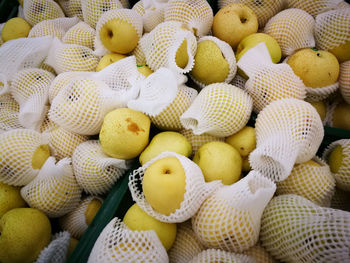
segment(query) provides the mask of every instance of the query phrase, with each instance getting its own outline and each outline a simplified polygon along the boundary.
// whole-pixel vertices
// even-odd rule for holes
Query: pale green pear
[[[245,126],[245,127],[236,133],[226,138],[226,143],[230,144],[232,146],[239,152],[242,157],[243,158],[248,156],[250,152],[252,152],[256,147],[256,139],[255,130],[253,127]]]

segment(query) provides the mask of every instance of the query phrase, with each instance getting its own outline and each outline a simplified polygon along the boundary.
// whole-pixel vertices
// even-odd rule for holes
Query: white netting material
[[[204,250],[195,256],[192,260],[188,261],[188,263],[210,263],[214,262],[221,263],[256,263],[255,259],[251,257],[246,255],[233,253],[218,249],[206,249],[208,250]]]
[[[321,207],[304,198],[297,195],[284,195],[273,198],[264,211],[261,224],[260,238],[264,247],[270,252],[273,257],[284,262],[349,262],[350,232],[350,213],[343,211],[330,208]]]
[[[140,40],[141,36],[142,38],[143,28],[143,23],[141,15],[140,15],[135,11],[130,9],[126,9],[122,8],[123,9],[114,9],[104,13],[102,15],[98,21],[96,25],[96,29],[95,48],[95,54],[102,56],[114,51],[112,50],[109,51],[103,44],[100,37],[101,28],[108,22],[111,20],[115,19],[123,21],[125,21],[132,26],[135,30]]]
[[[69,246],[70,240],[70,235],[67,231],[63,231],[53,235],[52,240],[48,246],[41,251],[39,256],[36,260],[35,263],[65,263],[67,258],[67,254]]]
[[[163,222],[174,223],[178,223],[186,221],[194,215],[204,200],[209,196],[221,185],[221,181],[213,181],[209,183],[205,182],[202,172],[199,166],[186,157],[177,153],[165,151],[160,154],[139,168],[133,171],[133,172],[129,177],[129,188],[133,199],[139,206],[143,210],[148,214]],[[142,184],[144,173],[149,166],[156,161],[166,157],[176,157],[180,162],[185,172],[185,184],[186,182],[184,198],[177,210],[167,216],[156,211],[152,207],[147,201],[142,190],[138,187]]]
[[[345,101],[349,104],[350,104],[350,61],[347,61],[340,64],[339,86],[339,89],[342,96]]]
[[[339,85],[339,81],[335,83],[321,88],[316,88],[306,87],[307,96],[306,96],[308,101],[317,101],[324,100],[330,97],[330,95],[334,93],[338,90]]]
[[[245,85],[247,80],[243,77],[238,74],[236,74],[232,81],[229,83],[243,90],[245,90]]]
[[[25,20],[33,26],[38,23],[45,20],[58,18],[63,17],[65,16],[62,10],[58,4],[55,1],[51,0],[26,0],[24,1],[23,2],[23,11],[25,19]]]
[[[151,122],[158,128],[162,130],[173,130],[177,131],[184,128],[183,127],[180,121],[180,117],[189,107],[195,98],[199,94],[196,90],[185,85],[181,85],[178,87],[178,91],[173,101],[161,112],[155,116],[150,116]]]
[[[49,88],[51,83],[55,77],[52,73],[41,69],[35,68],[30,68],[19,71],[16,75],[14,75],[10,90],[12,95],[19,105],[20,109],[18,117],[20,124],[24,127],[29,129],[33,129],[39,131],[48,109],[48,96]]]
[[[325,50],[330,50],[349,41],[350,41],[350,8],[344,8],[342,9],[333,10],[326,12],[322,13],[316,16],[316,22],[314,34],[316,42],[316,46],[320,49]]]
[[[169,0],[164,10],[164,21],[177,21],[183,23],[183,25],[193,31],[194,34],[199,37],[207,35],[210,31],[213,21],[213,11],[209,3],[205,0],[194,0],[190,1],[184,0]]]
[[[137,64],[144,65],[146,64],[146,58],[144,52],[142,51],[140,43],[142,38],[146,38],[149,33],[144,33],[142,37],[140,38],[136,47],[135,48],[131,53],[131,55],[135,56]]]
[[[314,157],[323,139],[324,133],[323,125],[319,115],[314,107],[309,103],[301,100],[293,99],[284,99],[272,102],[261,111],[258,116],[255,123],[256,138],[257,144],[256,148],[249,156],[249,161],[252,168],[259,171],[264,175],[275,181],[280,181],[286,179],[290,173],[295,163],[300,163],[305,162]]]
[[[233,50],[229,44],[213,36],[204,36],[199,39],[197,43],[198,44],[204,41],[213,41],[221,51],[222,54],[224,58],[227,62],[229,67],[229,71],[227,76],[223,82],[228,83],[232,81],[235,76],[237,71],[237,67],[235,55]],[[190,72],[190,76],[194,82],[202,88],[204,88],[206,85],[202,83],[195,79],[195,78]],[[214,70],[216,69],[211,69]]]
[[[42,21],[33,26],[28,35],[28,37],[39,37],[48,36],[57,37],[60,39],[62,39],[67,31],[73,26],[77,24],[80,20],[79,18],[75,17],[71,18],[64,17],[60,18],[59,18],[47,20]]]
[[[189,220],[182,223],[177,224],[176,238],[172,246],[168,252],[170,262],[175,263],[188,263],[192,258],[206,248],[201,244],[198,239],[192,228],[191,221]]]
[[[50,66],[46,64],[45,63],[43,60],[42,62],[39,66],[38,68],[41,69],[45,70],[55,75],[55,76],[57,75],[54,69]]]
[[[60,227],[64,230],[69,232],[71,236],[79,240],[82,236],[88,227],[86,220],[85,213],[91,201],[95,200],[99,200],[102,204],[103,200],[103,199],[99,197],[93,196],[87,196],[81,200],[77,208],[63,216],[59,220]]]
[[[257,17],[259,25],[259,28],[263,28],[270,18],[272,17],[282,10],[285,6],[285,1],[283,0],[265,1],[261,1],[239,0],[218,0],[218,7],[221,8],[231,3],[241,3],[246,5],[253,10]]]
[[[338,8],[338,4],[343,1],[341,0],[319,0],[313,1],[293,0],[286,0],[287,8],[296,8],[301,9],[307,12],[314,17],[321,13]]]
[[[34,68],[38,67],[47,56],[52,43],[53,38],[49,36],[44,37],[34,38],[21,38],[12,40],[5,43],[0,47],[0,61],[3,63],[0,63],[0,76],[1,80],[6,88],[7,81],[11,81],[14,74],[23,69],[28,68]],[[6,91],[5,87],[0,89],[0,94],[2,94],[4,89]]]
[[[62,216],[74,210],[78,205],[80,201],[82,190],[78,184],[74,176],[70,158],[65,158],[56,163],[55,158],[53,157],[49,157],[40,170],[39,174],[28,184],[21,188],[21,195],[22,197],[30,207],[38,209],[46,214],[48,217],[53,218]]]
[[[181,115],[180,120],[185,129],[192,129],[194,134],[199,135],[205,133],[213,136],[224,137],[231,135],[243,128],[248,121],[252,111],[253,105],[253,100],[246,92],[230,84],[224,83],[215,83],[207,86],[201,90],[188,109]]]
[[[321,206],[330,206],[331,199],[334,193],[335,185],[335,181],[333,176],[328,165],[323,161],[319,158],[315,157],[312,159],[321,166],[316,166],[315,164],[306,162],[307,163],[295,164],[290,174],[286,179],[282,181],[277,183],[276,195],[290,194],[294,194],[302,196],[315,203]]]
[[[79,18],[81,20],[83,20],[83,15],[82,11],[81,0],[58,0],[57,2],[59,3],[67,17],[71,17],[75,16]]]
[[[326,116],[324,120],[326,126],[334,127],[333,120],[334,115],[335,111],[340,104],[344,103],[344,102],[341,97],[337,96],[332,100],[328,100],[326,106]]]
[[[17,129],[9,131],[0,134],[0,181],[6,184],[17,186],[22,186],[27,184],[35,178],[39,174],[39,169],[34,169],[32,165],[32,160],[35,152],[39,146],[48,144],[48,139],[41,134],[33,130],[25,129]]]
[[[88,260],[89,263],[102,262],[121,262],[119,263],[128,262],[150,262],[165,263],[169,262],[167,253],[165,249],[154,230],[144,231],[131,231],[119,218],[113,218],[103,230],[96,241]]]
[[[341,146],[342,150],[342,159],[341,164],[337,173],[333,173],[333,175],[335,179],[337,187],[341,189],[346,191],[350,191],[350,139],[342,139],[333,142],[327,147],[323,153],[323,159],[327,161],[328,162],[329,161],[329,157],[331,153],[337,146]]]
[[[63,72],[72,71],[94,71],[98,63],[98,58],[94,55],[93,50],[87,47],[74,44],[66,44],[62,42],[57,38],[54,38],[48,55],[46,59],[45,63],[54,68],[58,75]]]
[[[182,22],[172,21],[167,21],[158,25],[149,33],[140,39],[139,43],[141,50],[144,54],[146,59],[146,64],[154,71],[161,67],[166,67],[179,73],[187,73],[194,67],[194,57],[197,46],[197,42],[196,38],[192,32],[183,27]],[[186,40],[187,46],[187,51],[188,61],[184,68],[180,68],[175,61],[177,51],[181,45]]]
[[[87,136],[81,135],[76,133],[70,132],[60,127],[57,128],[50,131],[49,132],[49,146],[51,147],[53,156],[58,160],[60,160],[67,157],[71,158],[73,154],[73,152],[78,145],[88,140],[90,138]]]
[[[85,22],[91,26],[92,28],[96,28],[96,25],[101,16],[106,12],[113,9],[118,9],[123,8],[123,7],[119,0],[81,0],[82,11],[83,15],[84,21]],[[96,31],[99,32],[99,30]]]
[[[96,35],[96,31],[86,23],[82,21],[81,21],[72,27],[67,31],[62,39],[63,43],[80,45],[81,46],[85,46],[91,49],[95,48],[94,47],[94,40]]]
[[[52,131],[54,129],[59,127],[58,125],[53,122],[53,121],[49,119],[48,114],[49,113],[47,113],[43,122],[42,123],[41,127],[40,128],[40,132],[42,133]]]
[[[265,43],[263,42],[248,50],[240,59],[237,64],[249,77],[249,78],[245,84],[245,89],[252,98],[253,102],[254,112],[260,112],[265,107],[273,101],[286,98],[293,98],[303,100],[306,96],[306,90],[303,81],[296,75],[291,67],[287,63],[274,64],[271,59],[271,57]]]
[[[5,94],[9,93],[10,86],[10,82],[7,81],[7,76],[4,74],[0,72],[0,96]]]
[[[340,188],[336,187],[335,190],[335,192],[331,201],[331,208],[338,209],[350,212],[350,204],[348,200],[350,199],[350,192],[348,191],[341,190]]]
[[[241,253],[252,257],[256,260],[256,263],[278,263],[265,249],[265,248],[260,245],[259,242],[258,243],[247,250]]]
[[[303,48],[314,47],[315,45],[315,41],[313,33],[314,32],[315,22],[314,18],[304,10],[293,8],[289,8],[291,9],[286,9],[280,12],[271,18],[267,23],[264,28],[264,33],[268,34],[276,40],[280,46],[282,51],[282,55],[285,56],[293,54],[295,50]]]
[[[73,80],[67,85],[62,88],[52,102],[49,112],[49,118],[63,128],[71,132],[84,135],[91,135],[98,134],[102,125],[104,116],[114,108],[115,104],[113,100],[115,95],[111,89],[102,81],[90,79],[79,78]]]
[[[13,98],[11,94],[3,94],[5,95],[0,95],[0,129],[5,131],[20,128],[24,128],[20,123],[18,119],[19,111],[20,107],[16,100]]]
[[[248,249],[257,243],[259,236],[261,216],[265,207],[272,197],[276,189],[276,184],[256,171],[251,171],[246,177],[231,185],[227,186],[223,186],[205,200],[196,214],[192,218],[192,226],[194,231],[202,244],[210,248],[216,248],[234,252],[241,252]]]
[[[103,151],[99,141],[95,140],[89,140],[78,145],[75,150],[72,157],[73,167],[76,179],[79,185],[83,188],[85,192],[96,195],[107,193],[118,179],[120,178],[129,167],[129,163],[127,161],[109,157]]]

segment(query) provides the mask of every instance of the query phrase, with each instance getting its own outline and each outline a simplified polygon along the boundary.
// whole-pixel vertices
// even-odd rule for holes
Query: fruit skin
[[[153,230],[155,231],[166,250],[169,250],[174,242],[176,237],[177,225],[174,223],[170,223],[162,222],[156,219],[144,212],[136,203],[130,207],[124,216],[123,221],[126,225],[128,227],[132,230],[142,231],[143,230]]]
[[[3,263],[7,263],[9,262],[14,263],[18,262],[19,263],[33,262],[37,258],[41,251],[43,249],[50,243],[51,237],[51,225],[49,220],[45,214],[38,210],[33,208],[16,208],[9,211],[0,218],[0,261]]]
[[[186,182],[186,176],[185,171],[180,161],[175,157],[164,157],[152,163],[145,171],[142,183],[142,188],[145,198],[155,211],[156,211],[167,216],[179,209],[184,198]]]
[[[227,61],[224,57],[222,53],[220,48],[218,47],[216,43],[210,40],[204,40],[197,45],[197,50],[195,56],[195,63],[193,68],[191,74],[196,80],[203,84],[208,85],[212,83],[220,82],[224,82],[227,77],[229,73],[229,65]]]
[[[89,225],[90,225],[92,221],[96,215],[100,208],[102,204],[102,202],[101,201],[97,199],[93,199],[88,205],[86,209],[84,214],[85,216],[86,224]]]
[[[350,60],[350,41],[345,42],[345,43],[330,50],[327,50],[337,57],[337,58],[340,64],[346,61]]]
[[[187,66],[189,59],[187,49],[187,40],[184,40],[181,44],[177,50],[175,57],[175,61],[178,67],[183,69]]]
[[[230,136],[225,139],[225,142],[229,144],[235,148],[238,151],[242,158],[248,156],[250,152],[252,152],[256,147],[256,139],[255,130],[253,127],[245,126],[245,127],[236,133]]]
[[[128,108],[119,108],[109,112],[105,117],[100,132],[99,137],[102,149],[109,156],[119,159],[131,159],[137,157],[142,152],[149,142],[150,121],[149,117],[142,113]]]
[[[333,112],[332,119],[333,124],[332,126],[336,128],[345,129],[350,130],[350,105],[345,102],[340,102],[336,107]]]
[[[192,154],[192,147],[190,143],[185,136],[177,132],[167,131],[159,133],[153,137],[150,143],[141,154],[139,157],[140,164],[143,165],[150,160],[155,157],[159,154],[165,151],[169,151],[178,153],[188,157]]]
[[[102,57],[98,63],[96,68],[96,72],[100,71],[109,65],[115,62],[127,57],[127,56],[121,54],[115,53],[109,53]]]
[[[250,35],[249,35],[242,39],[238,45],[235,53],[237,62],[238,62],[241,57],[245,54],[245,52],[254,47],[258,44],[262,42],[264,42],[271,56],[272,61],[273,63],[277,63],[281,60],[282,54],[281,48],[280,47],[277,41],[272,37],[267,34],[263,33],[254,33]]]
[[[317,111],[320,116],[321,120],[323,121],[325,119],[327,110],[326,107],[326,105],[324,101],[312,101],[314,102],[309,102]]]
[[[26,203],[23,199],[20,194],[20,187],[11,186],[0,182],[0,218],[7,212],[12,209],[16,208],[25,207]]]
[[[112,19],[106,22],[102,27],[99,33],[102,44],[110,51],[122,54],[126,54],[132,51],[136,46],[139,40],[139,37],[136,30],[131,24],[124,20],[115,18],[117,19]]]
[[[242,169],[242,159],[238,151],[234,147],[224,142],[213,141],[205,144],[201,146],[194,156],[193,161],[201,168],[204,178],[206,182],[210,182],[216,180],[221,180],[224,185],[230,185],[238,181],[241,175]]]
[[[7,21],[4,26],[1,32],[1,36],[3,41],[5,42],[14,39],[20,38],[27,37],[31,29],[31,25],[24,19],[20,17],[14,17]]]
[[[299,76],[307,87],[316,88],[320,88],[328,86],[333,84],[337,82],[339,75],[339,63],[337,59],[333,54],[329,52],[316,49],[303,49],[298,51],[291,56],[290,57],[287,62],[291,67],[296,75]]]
[[[142,74],[146,77],[147,77],[154,72],[146,65],[142,64],[138,64],[137,67],[138,72]]]
[[[330,169],[332,173],[338,173],[339,170],[342,164],[343,160],[343,152],[342,147],[341,145],[337,145],[330,154],[329,157],[328,164],[329,162]]]
[[[79,240],[76,239],[72,237],[71,236],[68,249],[67,254],[67,258],[66,256],[67,260],[71,255],[78,244]]]
[[[35,169],[40,169],[46,161],[50,156],[50,149],[48,145],[40,145],[35,151],[32,158],[32,168]]]
[[[247,6],[243,4],[237,3],[231,3],[218,11],[214,17],[212,27],[213,35],[218,38],[228,43],[235,50],[241,40],[245,37],[249,35],[257,32],[258,28],[258,22],[256,14]]]

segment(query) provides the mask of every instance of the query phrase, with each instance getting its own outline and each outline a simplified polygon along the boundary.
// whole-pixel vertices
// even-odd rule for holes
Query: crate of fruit
[[[305,262],[349,262],[350,226],[350,3],[342,0],[324,1],[279,0],[273,1],[219,0],[38,0],[0,1],[0,262]]]

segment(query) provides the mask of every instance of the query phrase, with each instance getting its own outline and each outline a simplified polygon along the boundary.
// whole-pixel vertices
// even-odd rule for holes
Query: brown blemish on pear
[[[136,123],[131,120],[131,118],[126,118],[125,120],[129,123],[127,127],[128,130],[134,133],[136,133],[137,136],[139,132],[144,132],[145,130],[140,128]]]

